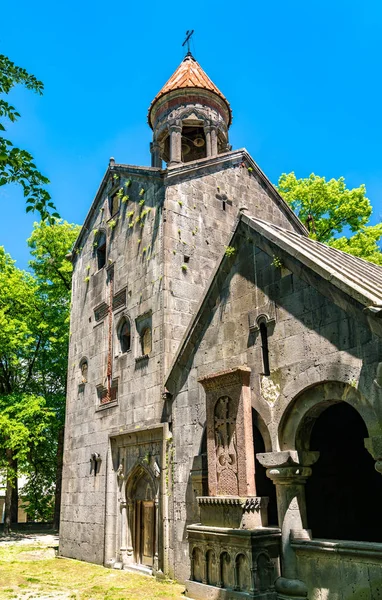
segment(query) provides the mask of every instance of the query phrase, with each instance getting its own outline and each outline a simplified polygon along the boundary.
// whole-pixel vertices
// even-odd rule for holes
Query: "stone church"
[[[60,543],[60,555],[112,567],[168,576],[186,583],[186,596],[196,599],[245,599],[377,600],[382,598],[382,268],[309,239],[307,231],[245,149],[232,150],[228,140],[232,116],[230,104],[189,53],[151,103],[147,120],[153,132],[150,168],[110,162],[71,255],[74,266]]]

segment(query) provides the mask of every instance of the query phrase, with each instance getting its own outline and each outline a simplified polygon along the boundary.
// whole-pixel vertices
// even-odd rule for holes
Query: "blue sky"
[[[11,140],[33,153],[40,170],[51,179],[50,191],[61,215],[71,222],[82,223],[111,156],[118,162],[142,165],[150,165],[149,146],[151,132],[146,120],[149,103],[185,56],[181,46],[186,29],[195,29],[193,54],[231,103],[234,117],[229,139],[234,148],[245,147],[274,184],[282,172],[295,171],[298,177],[308,176],[312,172],[327,178],[344,176],[350,188],[365,182],[374,210],[372,223],[382,219],[382,172],[381,49],[380,38],[382,3],[377,0],[347,0],[240,2],[197,0],[191,3],[128,2],[76,2],[54,3],[43,0],[21,0],[15,5],[8,3],[2,9],[2,27],[0,33],[0,51],[41,79],[45,85],[44,97],[40,97],[20,88],[13,90],[11,99],[23,117],[7,131]],[[0,242],[22,267],[27,267],[28,251],[25,240],[31,232],[34,217],[25,213],[25,203],[18,187],[0,187]]]

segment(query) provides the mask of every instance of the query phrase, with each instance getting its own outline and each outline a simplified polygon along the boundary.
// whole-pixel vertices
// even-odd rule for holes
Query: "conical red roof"
[[[180,89],[193,88],[206,89],[216,94],[226,103],[231,115],[230,107],[228,101],[211,80],[191,54],[188,54],[176,70],[151,103],[149,111],[149,122],[150,120],[150,113],[156,101],[169,92]]]

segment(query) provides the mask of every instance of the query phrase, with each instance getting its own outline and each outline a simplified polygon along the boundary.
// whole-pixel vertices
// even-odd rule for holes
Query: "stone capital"
[[[382,436],[372,436],[374,437],[365,438],[364,443],[366,448],[375,460],[376,461],[375,465],[375,469],[382,475]]]
[[[295,467],[276,467],[267,469],[266,472],[267,476],[276,484],[281,485],[288,485],[305,484],[307,479],[312,473],[312,469],[309,467],[293,466]]]
[[[215,373],[203,377],[197,380],[202,385],[206,391],[218,390],[233,386],[249,386],[250,381],[251,369],[245,366],[241,366],[227,370]]]
[[[182,122],[178,120],[177,121],[171,122],[168,125],[168,130],[170,134],[173,132],[181,133],[182,131]]]
[[[304,484],[312,472],[311,466],[319,459],[319,452],[305,451],[299,452],[294,450],[288,451],[261,453],[256,455],[259,461],[267,470],[267,476],[276,484],[285,485],[300,484]]]

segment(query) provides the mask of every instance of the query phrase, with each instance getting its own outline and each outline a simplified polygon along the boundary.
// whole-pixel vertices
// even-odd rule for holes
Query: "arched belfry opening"
[[[374,461],[371,455],[365,448],[364,441],[369,435],[364,421],[356,409],[346,402],[339,402],[325,407],[315,420],[313,426],[308,415],[308,430],[311,429],[309,449],[320,453],[319,458],[312,468],[312,473],[306,484],[306,499],[308,524],[314,538],[335,539],[374,542],[380,542],[382,538],[382,521],[380,517],[380,509],[382,502],[382,477],[374,468]]]
[[[228,101],[189,52],[178,68],[154,99],[149,109],[148,120],[150,126],[153,130],[153,140],[151,144],[152,166],[161,168],[163,161],[172,166],[218,155],[229,150],[228,130],[232,119],[232,114]]]
[[[182,153],[182,162],[186,162],[206,157],[206,139],[203,127],[198,125],[184,125],[182,129],[182,145],[181,149]]]

